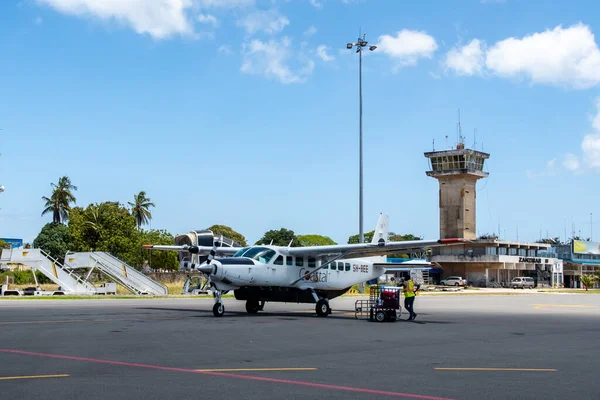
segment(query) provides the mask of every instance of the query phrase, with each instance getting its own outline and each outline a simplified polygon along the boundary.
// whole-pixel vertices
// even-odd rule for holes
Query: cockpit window
[[[268,248],[262,247],[257,247],[249,249],[243,256],[246,257],[251,258],[260,262],[265,263],[269,263],[274,256],[277,255],[275,251]]]
[[[250,247],[247,247],[243,248],[236,252],[233,256],[234,257],[241,257],[249,248]]]

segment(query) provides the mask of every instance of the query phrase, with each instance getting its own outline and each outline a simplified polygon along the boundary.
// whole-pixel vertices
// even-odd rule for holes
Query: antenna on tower
[[[474,128],[474,136],[473,149],[476,149],[476,142],[477,128]]]
[[[458,121],[457,130],[458,138],[457,149],[463,149],[464,147],[464,138],[462,135],[462,131],[460,117],[460,109],[458,109]]]
[[[435,140],[433,137],[432,142],[432,151],[435,151]]]

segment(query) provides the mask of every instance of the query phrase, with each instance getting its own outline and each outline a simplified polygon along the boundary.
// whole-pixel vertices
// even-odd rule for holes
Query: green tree
[[[297,238],[299,245],[303,247],[312,246],[336,245],[337,243],[330,238],[329,237],[315,234],[308,234],[306,235],[298,235]]]
[[[422,240],[422,237],[417,236],[412,234],[407,234],[401,235],[390,232],[389,235],[389,240],[392,241],[413,241]]]
[[[580,278],[580,280],[585,286],[586,292],[591,286],[593,289],[595,279],[594,278],[592,275],[582,275]]]
[[[71,238],[69,228],[63,224],[51,222],[45,225],[33,242],[34,247],[40,248],[59,261],[62,262],[67,251],[70,250],[71,245]]]
[[[214,225],[206,229],[213,231],[213,235],[222,235],[239,243],[244,247],[247,246],[246,238],[241,234],[233,230],[231,227],[223,225]]]
[[[372,239],[375,232],[374,230],[369,232],[363,233],[365,243],[370,243]],[[350,236],[348,240],[348,244],[355,244],[359,243],[359,234],[355,234],[357,235]]]
[[[136,221],[127,208],[116,202],[105,202],[100,204],[93,204],[84,209],[77,207],[72,210],[69,225],[73,246],[73,251],[106,251],[119,258],[131,265],[141,268],[144,258],[142,250],[142,232],[136,228]]]
[[[135,219],[138,228],[149,223],[152,218],[151,212],[149,211],[150,207],[155,207],[155,204],[150,201],[150,198],[147,197],[145,191],[141,191],[136,195],[134,195],[134,202],[127,202],[131,207],[131,213]]]
[[[152,269],[157,269],[176,270],[179,268],[179,264],[176,252],[168,251],[158,251],[146,250],[145,259]],[[174,236],[165,230],[151,230],[142,232],[142,240],[144,244],[171,245],[174,243]]]
[[[3,240],[0,239],[0,249],[10,249],[11,247],[11,245]]]
[[[299,245],[297,238],[294,231],[283,228],[277,230],[268,230],[260,240],[255,243],[258,245],[267,245],[271,244],[279,246],[288,246],[292,241],[292,247],[298,247]]]
[[[68,221],[71,208],[71,203],[76,203],[76,199],[72,192],[77,190],[77,187],[72,184],[70,179],[67,175],[59,178],[58,184],[50,183],[53,190],[51,197],[42,196],[42,199],[46,202],[45,207],[41,215],[44,215],[48,213],[52,213],[54,223],[60,223]]]
[[[539,239],[535,242],[538,243],[540,243],[553,245],[557,245],[561,244],[561,241],[559,237],[555,237],[553,238],[545,238]]]

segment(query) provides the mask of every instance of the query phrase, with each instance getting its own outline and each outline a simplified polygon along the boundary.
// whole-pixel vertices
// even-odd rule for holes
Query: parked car
[[[450,276],[446,278],[442,280],[441,280],[440,284],[446,286],[463,286],[467,283],[465,281],[462,277],[458,276]]]
[[[535,282],[533,278],[529,277],[516,277],[512,279],[510,284],[513,289],[521,288],[522,289],[528,288],[531,289],[535,286]]]

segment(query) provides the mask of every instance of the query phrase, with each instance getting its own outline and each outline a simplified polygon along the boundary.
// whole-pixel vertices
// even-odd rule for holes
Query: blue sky
[[[595,34],[600,31],[600,5],[593,1],[481,1],[269,0],[27,0],[0,2],[0,181],[7,189],[0,196],[0,237],[20,237],[31,241],[51,216],[41,217],[42,196],[51,194],[50,183],[67,174],[78,188],[77,203],[82,206],[101,201],[131,202],[134,194],[144,189],[156,204],[151,227],[181,233],[218,223],[229,225],[254,242],[267,230],[285,227],[299,233],[325,234],[342,243],[358,231],[358,55],[344,48],[362,30],[379,49],[363,56],[364,128],[364,231],[373,229],[380,211],[390,215],[390,230],[400,233],[415,233],[428,239],[438,237],[438,183],[424,174],[429,165],[422,152],[447,148],[456,143],[457,109],[461,110],[463,134],[474,147],[492,154],[486,167],[491,176],[478,182],[477,215],[478,234],[498,232],[506,239],[533,241],[541,236],[570,236],[574,225],[576,233],[590,237],[590,213],[600,222],[597,189],[600,167],[600,51]],[[595,238],[600,237],[600,223],[594,223]]]

